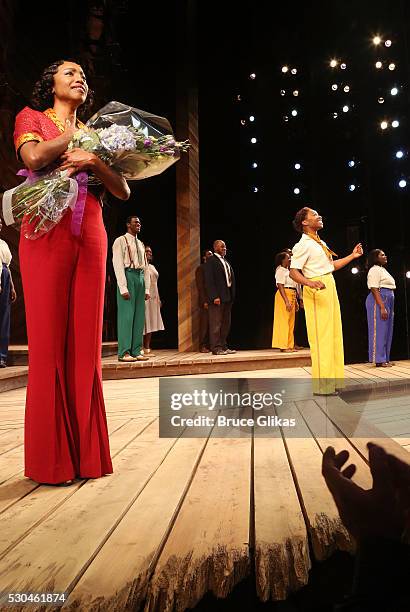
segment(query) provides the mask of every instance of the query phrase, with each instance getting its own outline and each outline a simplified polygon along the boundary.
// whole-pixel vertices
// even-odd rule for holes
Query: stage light
[[[300,163],[296,163],[295,162],[294,167],[296,170],[300,170],[301,169],[301,165]]]
[[[384,98],[383,97],[379,97],[378,99],[378,103],[381,104],[385,103],[384,102]]]
[[[344,85],[344,92],[346,92],[346,93],[350,91],[350,86],[346,85],[345,87]]]
[[[397,128],[399,126],[399,122],[398,120],[394,120],[393,122],[392,120],[392,126],[393,128]]]
[[[341,69],[344,70],[348,67],[347,66],[346,63],[342,63],[340,66]]]
[[[388,122],[386,121],[382,121],[380,124],[381,129],[383,130],[387,129],[388,126]]]
[[[374,36],[373,40],[373,44],[375,45],[379,45],[381,43],[381,39],[380,36],[376,35],[378,36]]]
[[[253,192],[256,193],[258,192],[258,187],[253,187]]]
[[[383,65],[381,61],[377,61],[375,64],[376,69],[381,69]]]
[[[354,190],[355,192],[356,186],[355,184],[354,184],[350,184],[349,187],[349,191],[353,192]]]
[[[241,101],[241,96],[239,93],[236,98],[237,101]]]
[[[249,75],[250,79],[254,80],[256,78],[256,74],[254,73],[252,73]]]
[[[393,87],[390,91],[390,93],[393,97],[394,96],[398,94],[398,89],[397,87]]]
[[[388,67],[390,71],[394,71],[396,67],[394,63],[390,63]]]
[[[296,195],[299,195],[300,193],[300,189],[296,187],[296,188],[293,189],[293,193]]]
[[[255,118],[252,114],[250,117],[249,115],[249,120],[250,122],[254,122]]]
[[[286,92],[284,89],[281,89],[280,91],[280,95],[283,96],[285,96]]]
[[[299,91],[298,90],[294,90],[293,92],[293,96],[297,97],[299,95]]]
[[[410,278],[410,271],[407,271],[406,273],[406,277],[409,278]]]
[[[284,65],[281,70],[283,74],[284,73],[287,73],[289,69],[288,66]]]
[[[286,114],[283,118],[285,122],[288,122],[289,120],[289,118]]]
[[[343,112],[346,113],[349,111],[349,107],[348,105],[344,105],[342,109]]]
[[[404,155],[403,151],[402,150],[398,150],[395,155],[396,158],[398,159],[402,159]]]
[[[355,166],[355,161],[353,160],[349,160],[348,162],[348,166],[352,168],[353,167]]]
[[[386,47],[390,47],[392,43],[393,42],[389,39],[387,39],[384,44],[385,44]]]
[[[338,116],[338,113],[336,112],[333,113],[333,117],[335,120]]]
[[[257,142],[257,139],[254,137],[251,138],[251,143],[254,144]]]
[[[333,91],[336,91],[338,89],[338,85],[336,84],[332,84],[331,88],[332,88]]]
[[[332,59],[330,62],[330,67],[335,68],[338,64],[337,60],[336,59]]]
[[[398,184],[399,184],[400,189],[401,188],[405,188],[407,184],[407,181],[403,179],[401,179]]]
[[[291,114],[294,118],[295,117],[298,115],[298,111],[295,109],[294,108],[291,112]]]
[[[292,68],[291,70],[291,74],[294,75],[298,74],[297,73],[297,69],[296,68]]]
[[[353,267],[351,270],[351,273],[354,275],[358,274],[359,271],[357,267]]]
[[[256,169],[258,166],[259,165],[255,162],[252,163],[252,168]]]

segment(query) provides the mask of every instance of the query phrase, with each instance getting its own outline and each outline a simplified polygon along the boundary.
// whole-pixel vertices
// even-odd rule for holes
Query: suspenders
[[[123,237],[125,241],[130,261],[130,268],[135,269],[135,265],[132,257],[131,252],[130,246],[127,240],[125,234]],[[138,262],[140,265],[140,253],[139,251],[137,239],[136,240],[136,246]],[[143,266],[146,265],[146,257],[144,253],[144,259]]]
[[[125,236],[123,236],[126,244],[126,249],[127,247],[130,263],[130,268],[135,269],[135,267],[133,259],[131,253],[130,245],[129,245],[128,241]]]

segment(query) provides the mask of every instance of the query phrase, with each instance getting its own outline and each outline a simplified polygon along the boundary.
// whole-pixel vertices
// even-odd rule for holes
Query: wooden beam
[[[180,352],[193,350],[198,344],[198,322],[197,293],[195,279],[195,270],[200,262],[200,226],[199,203],[199,153],[198,130],[198,95],[196,79],[195,56],[195,1],[187,0],[181,3],[181,23],[185,25],[185,31],[182,36],[180,56],[185,58],[185,64],[179,73],[177,81],[177,139],[189,139],[191,145],[189,155],[183,155],[177,166],[177,277],[178,299],[178,348]]]

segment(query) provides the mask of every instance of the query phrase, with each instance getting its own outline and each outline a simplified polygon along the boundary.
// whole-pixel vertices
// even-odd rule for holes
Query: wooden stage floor
[[[401,361],[393,369],[377,369],[365,363],[346,367],[350,388],[355,390],[346,401],[338,396],[326,402],[321,398],[288,402],[287,408],[297,420],[297,438],[279,434],[268,438],[218,438],[209,433],[206,438],[158,438],[158,377],[105,381],[104,389],[115,474],[97,480],[79,481],[67,488],[40,486],[23,476],[23,419],[25,388],[0,393],[0,592],[65,592],[69,595],[62,610],[112,610],[181,611],[196,604],[208,590],[224,598],[241,579],[254,573],[260,600],[280,600],[307,583],[312,559],[324,560],[337,549],[351,551],[353,546],[321,477],[321,455],[329,442],[339,450],[347,447],[358,468],[354,479],[367,489],[372,485],[367,464],[366,441],[376,439],[389,451],[409,462],[410,434],[410,361]],[[217,378],[308,378],[311,372],[307,367],[214,374]],[[42,609],[13,606],[9,609]]]

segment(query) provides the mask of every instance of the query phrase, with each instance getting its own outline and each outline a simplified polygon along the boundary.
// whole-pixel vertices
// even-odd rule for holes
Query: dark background
[[[339,255],[347,254],[360,239],[366,251],[376,247],[384,249],[389,257],[388,268],[397,281],[396,314],[392,358],[409,358],[409,346],[407,292],[410,286],[404,272],[410,268],[408,228],[408,189],[398,189],[399,178],[409,178],[409,10],[404,0],[316,1],[305,3],[244,2],[198,2],[195,32],[199,94],[200,181],[202,249],[209,248],[215,238],[225,239],[238,282],[238,296],[233,315],[231,345],[244,350],[271,346],[274,287],[273,255],[299,240],[290,223],[296,211],[308,203],[324,216],[323,237]],[[15,185],[11,129],[14,114],[28,102],[33,83],[43,67],[59,57],[79,56],[97,96],[97,108],[112,98],[167,117],[175,125],[178,76],[186,59],[184,1],[145,5],[126,1],[87,2],[69,1],[57,13],[55,2],[29,3],[7,0],[1,2],[1,149],[1,190]],[[132,198],[126,204],[108,200],[104,212],[110,242],[123,231],[127,214],[139,214],[143,224],[142,239],[153,248],[156,265],[160,273],[159,285],[166,331],[154,338],[154,347],[177,347],[175,167],[160,176],[132,184]],[[336,274],[344,327],[346,358],[351,362],[366,360],[367,333],[364,301],[367,294],[365,259],[358,260],[359,274],[352,275],[350,266]],[[115,282],[109,261],[104,337],[111,340],[115,333]],[[400,127],[382,132],[379,126],[382,119],[399,119]],[[374,34],[393,40],[391,48],[371,44]],[[346,63],[346,70],[328,67],[333,56]],[[280,72],[284,64],[297,69],[297,75]],[[397,149],[406,152],[402,160],[394,158]],[[378,58],[384,62],[383,70],[374,69]],[[400,90],[394,98],[389,92],[394,85]],[[389,61],[397,64],[394,72],[387,69]],[[355,168],[348,168],[348,159],[355,159]],[[301,162],[302,170],[294,170],[294,162]],[[331,91],[331,83],[339,84],[337,92]],[[349,104],[349,112],[342,113],[342,105]],[[295,186],[302,190],[299,196],[292,193]],[[353,193],[347,187],[352,183],[358,186]],[[293,119],[290,110],[297,109],[299,115]],[[257,145],[249,143],[252,136],[258,139]],[[351,92],[342,92],[347,83]]]

